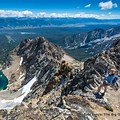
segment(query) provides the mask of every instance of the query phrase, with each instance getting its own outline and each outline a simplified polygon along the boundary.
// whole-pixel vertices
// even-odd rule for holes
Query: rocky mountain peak
[[[17,92],[13,92],[11,95],[12,97],[16,96],[16,98],[11,100],[7,100],[9,106],[16,104],[14,101],[25,94],[24,98],[20,104],[11,110],[11,112],[5,111],[0,111],[0,113],[5,114],[5,116],[1,116],[5,119],[9,118],[12,119],[21,119],[28,118],[28,119],[32,118],[38,120],[41,118],[43,120],[49,119],[57,120],[61,120],[61,118],[65,119],[65,120],[69,119],[84,120],[95,120],[100,117],[95,115],[98,111],[106,113],[108,109],[112,111],[118,109],[114,107],[119,103],[118,99],[120,94],[119,90],[117,93],[109,90],[110,93],[108,95],[109,99],[111,97],[110,101],[100,100],[96,99],[94,95],[91,91],[95,90],[99,86],[102,81],[102,78],[106,72],[109,67],[115,67],[119,72],[120,60],[120,39],[115,40],[112,48],[108,50],[98,54],[88,59],[84,63],[84,68],[80,70],[80,68],[75,69],[70,63],[70,65],[66,62],[71,61],[72,58],[68,57],[64,51],[59,47],[48,42],[44,37],[38,37],[34,39],[27,39],[20,43],[20,44],[14,51],[11,57],[13,57],[13,61],[11,65],[15,65],[16,58],[18,59],[19,63],[15,70],[13,76],[20,75],[16,80],[17,82],[22,81],[19,87],[20,88]],[[111,108],[111,104],[109,105],[110,102],[114,101],[114,95],[112,98],[112,92],[117,98],[116,103]],[[11,74],[11,66],[5,70]],[[26,93],[25,88],[28,86],[30,91]],[[7,102],[4,95],[4,99],[4,104]],[[62,61],[65,69],[61,69],[63,68],[61,61]],[[24,76],[24,80],[21,79],[21,75]],[[0,106],[4,107],[3,103],[1,103]],[[33,84],[30,86],[31,81]],[[67,71],[69,67],[69,73]],[[22,92],[20,94],[21,88]],[[14,79],[10,79],[10,81],[12,80]],[[103,108],[99,107],[103,106]],[[119,113],[119,108],[118,111]]]
[[[44,82],[53,75],[59,66],[59,65],[64,54],[64,51],[59,47],[49,42],[43,37],[38,37],[34,39],[27,39],[20,43],[20,44],[17,51],[17,55],[21,57],[23,59],[21,64],[24,66],[26,73],[26,80],[25,84],[27,82],[35,76],[35,75],[39,77],[38,78],[39,83]]]
[[[39,55],[43,55],[47,56],[52,57],[57,60],[60,60],[61,54],[60,56],[61,52],[61,50],[63,54],[63,50],[57,46],[53,44],[48,42],[44,37],[37,37],[35,40],[31,39],[27,39],[21,42],[18,49],[17,54],[18,55],[24,57],[26,58],[24,59],[27,59],[31,57],[34,57]]]

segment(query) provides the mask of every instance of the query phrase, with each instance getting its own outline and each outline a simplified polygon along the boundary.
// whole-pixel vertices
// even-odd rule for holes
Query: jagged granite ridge
[[[96,87],[102,82],[101,79],[102,77],[105,73],[107,69],[111,66],[115,67],[119,72],[120,68],[120,61],[119,63],[120,55],[120,39],[117,39],[110,50],[105,51],[85,61],[84,65],[84,69],[82,71],[76,72],[74,73],[74,77],[71,79],[67,79],[65,82],[64,88],[61,84],[59,87],[53,89],[44,95],[42,97],[42,94],[44,91],[49,82],[49,79],[53,77],[56,70],[57,71],[60,67],[60,62],[62,59],[63,54],[65,54],[63,50],[60,48],[53,45],[41,37],[35,39],[35,41],[31,40],[24,40],[16,50],[18,56],[23,57],[22,68],[24,65],[24,67],[27,71],[25,81],[23,81],[23,85],[27,82],[35,75],[37,76],[38,80],[33,86],[32,89],[31,93],[26,97],[21,105],[22,106],[17,106],[13,109],[12,109],[10,113],[5,110],[1,111],[1,114],[2,118],[7,119],[14,119],[16,120],[25,118],[29,120],[29,119],[44,120],[48,119],[59,120],[63,119],[67,120],[71,119],[82,120],[98,120],[96,119],[100,117],[95,116],[90,102],[89,99],[91,97],[91,93],[90,91],[94,89]],[[45,56],[43,58],[48,61],[41,61],[44,63],[42,67],[41,62],[38,62],[43,69],[43,72],[46,67],[46,63],[50,63],[51,58],[52,58],[54,62],[52,62],[52,69],[54,66],[53,76],[49,76],[48,79],[46,75],[47,74],[42,74],[37,71],[41,71],[40,70],[38,66],[33,64],[42,57],[44,53]],[[110,107],[109,104],[105,104],[108,102],[102,101],[97,101],[98,105],[102,105],[107,108]],[[50,52],[51,50],[54,54],[54,50],[62,57],[57,58]],[[41,49],[42,50],[40,46],[41,46],[43,47],[45,43],[46,48],[45,50],[42,55]],[[47,49],[52,45],[53,52],[51,49]],[[39,45],[37,50],[36,47],[37,49],[36,43],[40,44]],[[51,66],[50,68],[49,66],[47,70],[51,70]],[[34,49],[35,53],[33,55],[33,51]],[[30,57],[33,56],[35,57]],[[42,77],[40,76],[43,75]],[[93,98],[93,93],[92,96]]]

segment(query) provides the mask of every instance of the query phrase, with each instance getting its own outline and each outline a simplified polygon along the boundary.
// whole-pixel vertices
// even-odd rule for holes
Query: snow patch
[[[106,35],[104,38],[98,39],[95,40],[90,42],[91,43],[99,43],[103,42],[101,43],[108,41],[109,41],[116,38],[120,37],[120,34],[117,34],[110,37],[106,37]]]
[[[81,48],[83,46],[85,46],[86,38],[87,40],[88,35],[86,35],[84,41],[80,44]]]
[[[31,89],[30,89],[36,80],[36,78],[35,76],[32,80],[25,85],[23,86],[22,91],[22,95],[19,97],[14,99],[14,102],[17,103],[21,103],[25,97],[26,97],[29,92],[31,92]]]
[[[21,67],[23,61],[23,57],[21,57],[20,64]]]
[[[31,90],[32,85],[36,82],[37,78],[35,76],[34,78],[20,89],[17,91],[21,91],[21,95],[18,97],[11,100],[4,100],[6,99],[0,100],[0,109],[13,109],[15,106],[20,105],[23,100],[28,94],[29,93],[33,90]]]

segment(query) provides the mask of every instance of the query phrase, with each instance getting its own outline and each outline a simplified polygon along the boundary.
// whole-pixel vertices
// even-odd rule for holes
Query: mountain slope
[[[80,27],[85,25],[89,25],[93,24],[94,25],[99,24],[97,25],[101,24],[105,24],[112,25],[115,23],[116,24],[120,24],[119,19],[106,20],[102,20],[93,18],[73,18],[67,17],[61,18],[57,17],[59,18],[52,17],[54,18],[50,17],[34,18],[27,17],[19,18],[15,17],[9,18],[2,17],[4,18],[0,18],[0,28],[14,28],[21,27],[19,28],[24,27],[22,28],[29,27],[53,27],[64,26],[66,27],[79,25]]]
[[[119,63],[120,53],[120,39],[117,39],[113,45],[113,48],[95,56],[84,62],[84,68],[81,63],[75,60],[66,54],[61,48],[50,43],[43,37],[37,37],[35,40],[29,39],[24,40],[13,52],[11,52],[10,56],[4,70],[3,71],[8,78],[10,79],[10,83],[7,91],[0,91],[0,97],[1,102],[0,105],[0,109],[5,109],[0,111],[1,119],[15,119],[13,120],[24,119],[47,120],[60,120],[62,119],[67,120],[71,119],[82,120],[100,120],[105,118],[110,120],[116,118],[113,116],[109,119],[110,118],[102,114],[106,113],[111,114],[111,111],[115,112],[119,111],[119,106],[115,107],[119,102],[119,91],[115,92],[110,89],[108,94],[106,94],[105,99],[101,100],[95,98],[91,91],[95,90],[101,82],[101,78],[109,67],[112,66],[119,70],[120,62]],[[61,65],[62,60],[66,60],[68,63],[66,67],[70,68],[70,73],[73,73],[72,77],[67,73],[64,83],[62,80],[63,78],[58,79],[61,74],[57,75],[59,70],[63,76],[65,71],[62,74]],[[114,97],[116,98],[116,103],[111,103],[114,101]],[[11,112],[4,110],[9,108]],[[99,116],[101,114],[104,116]],[[111,95],[114,93],[114,96]]]
[[[103,51],[104,50],[111,48],[112,43],[113,43],[116,38],[120,37],[120,27],[114,27],[116,28],[106,29],[107,30],[101,29],[97,29],[90,31],[86,33],[77,34],[72,36],[69,36],[65,38],[65,49],[69,52],[74,55],[75,58],[80,59],[85,59],[87,56],[90,57],[98,53]],[[78,55],[79,57],[79,58],[77,57]],[[75,53],[76,55],[73,54]]]
[[[75,83],[79,85],[81,85],[78,87],[80,87],[84,90],[86,91],[95,88],[96,85],[96,88],[98,84],[100,84],[102,76],[104,76],[109,68],[112,67],[116,68],[119,72],[120,68],[120,61],[119,63],[120,56],[119,51],[120,53],[120,39],[116,39],[113,44],[113,46],[110,50],[104,51],[103,52],[96,55],[88,59],[84,62],[84,68],[82,72],[78,75],[78,83],[77,82],[76,78],[75,81],[76,81]],[[78,84],[79,83],[80,81],[80,84]],[[74,86],[73,84],[72,87]]]
[[[120,53],[120,39],[116,39],[113,44],[111,49],[103,52],[92,57],[85,61],[83,71],[74,78],[69,85],[70,86],[66,86],[66,87],[63,91],[64,94],[68,94],[72,92],[72,94],[76,95],[80,94],[79,95],[84,97],[90,101],[93,108],[92,108],[95,114],[97,114],[99,119],[100,120],[104,119],[109,120],[118,119],[119,117],[119,108],[120,108],[119,104],[120,88],[119,90],[115,90],[114,87],[108,87],[108,91],[103,100],[96,100],[94,94],[93,96],[93,91],[96,91],[98,87],[103,81],[103,77],[106,73],[109,68],[113,67],[117,69],[118,70],[118,74],[120,77]],[[100,107],[103,106],[104,108]],[[101,116],[98,115],[100,115],[101,113]],[[114,114],[116,115],[111,115]],[[111,111],[108,111],[109,110]]]
[[[15,48],[16,44],[16,42],[9,36],[2,34],[0,34],[0,46],[1,44],[0,49],[0,64],[4,64],[3,63],[6,59],[7,56],[9,52],[10,51]]]
[[[82,119],[88,118],[89,119],[88,115],[85,116],[83,112],[82,114],[80,110],[82,107],[82,111],[86,111],[87,113],[92,113],[87,102],[87,100],[85,104],[81,105],[80,105],[84,101],[85,100],[80,97],[71,97],[65,98],[66,104],[72,104],[76,106],[77,107],[79,103],[79,105],[81,106],[77,108],[79,112],[76,112],[74,107],[73,106],[73,111],[69,112],[71,111],[67,108],[63,109],[61,107],[57,107],[60,105],[62,97],[61,94],[63,87],[59,82],[59,80],[55,87],[54,85],[56,84],[52,83],[53,87],[50,91],[46,92],[47,88],[47,87],[51,81],[53,81],[55,75],[58,70],[60,70],[61,61],[64,60],[68,60],[68,63],[72,65],[73,69],[76,69],[76,67],[80,69],[81,63],[68,56],[62,49],[48,42],[45,38],[41,37],[39,37],[33,40],[31,39],[24,40],[14,51],[12,51],[7,62],[6,66],[4,66],[4,70],[3,71],[6,76],[10,79],[8,89],[7,91],[1,91],[0,94],[0,101],[1,99],[0,109],[4,109],[4,110],[1,111],[1,115],[3,119],[22,119],[23,117],[26,119],[34,118],[36,120],[40,118],[43,120],[50,119],[61,119],[61,116],[63,119],[79,117]],[[78,103],[71,103],[73,98],[73,100],[78,99]],[[12,109],[10,113],[10,115],[5,109]],[[96,117],[91,114],[90,118],[94,119]],[[71,115],[74,113],[75,112],[75,115]],[[3,114],[6,113],[5,117]],[[60,84],[59,88],[58,84]],[[15,105],[19,105],[18,107]]]

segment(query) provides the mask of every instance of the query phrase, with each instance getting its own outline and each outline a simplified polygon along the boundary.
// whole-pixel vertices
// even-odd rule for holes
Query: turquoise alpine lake
[[[0,70],[0,90],[5,90],[7,88],[8,82],[8,81],[7,77],[3,74],[2,70]]]

